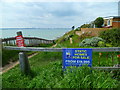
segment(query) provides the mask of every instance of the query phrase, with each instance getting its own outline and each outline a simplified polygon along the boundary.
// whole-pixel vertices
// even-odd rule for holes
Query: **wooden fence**
[[[35,51],[50,52],[63,52],[63,48],[45,48],[31,47],[17,47],[7,46],[2,47],[5,49],[12,50],[17,50],[21,51],[19,54],[19,58],[21,69],[22,72],[27,73],[28,73],[29,70],[30,72],[30,68],[28,60],[24,51]],[[92,48],[92,51],[95,52],[120,52],[120,47],[112,47],[108,48]],[[119,66],[109,67],[102,67],[104,66],[98,67],[91,67],[94,69],[104,69],[105,71],[105,69],[109,70],[107,69],[112,70],[120,70],[120,65]],[[119,63],[120,64],[120,61],[118,61]]]
[[[48,48],[34,47],[17,47],[9,46],[5,46],[2,48],[10,50],[14,50],[27,51],[38,51],[51,52],[62,52],[63,50],[63,48]],[[120,52],[120,47],[109,47],[105,48],[92,48],[92,51],[95,52]]]
[[[49,40],[35,37],[24,37],[24,41],[26,46],[33,46],[38,45],[42,43],[43,44],[49,44],[54,42],[54,40]],[[16,44],[16,38],[14,37],[9,37],[11,38],[6,38],[2,39],[2,45],[6,46],[4,45],[10,45],[15,46]]]

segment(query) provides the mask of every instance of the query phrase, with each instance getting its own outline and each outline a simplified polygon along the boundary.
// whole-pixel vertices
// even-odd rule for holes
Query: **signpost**
[[[64,70],[67,66],[77,66],[88,65],[90,68],[92,65],[92,49],[83,49],[85,48],[81,49],[76,49],[78,48],[74,49],[76,48],[72,49],[63,49],[63,66]]]
[[[30,67],[28,59],[26,52],[23,52],[23,51],[19,53],[19,59],[21,72],[23,72],[25,74],[29,74],[30,72]],[[16,41],[17,46],[20,47],[24,47],[25,46],[23,36],[22,37],[22,32],[20,31],[21,32],[17,32]]]

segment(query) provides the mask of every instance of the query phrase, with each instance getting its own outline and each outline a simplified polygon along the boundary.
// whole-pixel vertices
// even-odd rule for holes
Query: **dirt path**
[[[52,48],[56,47],[57,45],[57,43],[51,47]]]
[[[8,71],[9,70],[19,64],[19,63],[18,59],[16,62],[10,62],[10,64],[3,66],[5,67],[0,68],[0,71],[3,71],[1,72],[0,73],[1,74]],[[29,56],[28,55],[28,59],[38,54],[39,53],[35,53]]]
[[[82,32],[80,31],[76,31],[75,34],[79,36],[83,35],[82,34]]]

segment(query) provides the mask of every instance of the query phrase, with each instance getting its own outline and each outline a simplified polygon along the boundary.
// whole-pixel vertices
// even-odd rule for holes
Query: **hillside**
[[[55,46],[58,48],[79,48],[80,47],[79,44],[83,39],[87,38],[91,38],[91,36],[87,34],[77,35],[76,33],[77,29],[73,30],[72,30],[66,33],[61,37],[56,40],[57,45]],[[69,39],[72,38],[72,40]],[[71,44],[71,42],[72,42],[72,43]]]
[[[19,65],[10,70],[9,71],[2,74],[2,80],[3,80],[2,84],[3,88],[120,88],[120,74],[119,70],[117,71],[113,71],[92,69],[88,67],[77,67],[79,68],[74,67],[73,66],[71,70],[71,67],[65,71],[63,71],[62,66],[63,68],[62,61],[62,52],[39,52],[37,55],[29,59],[29,60],[31,71],[29,74],[30,75],[25,75],[20,72],[20,70]],[[76,34],[76,30],[71,30],[71,31],[67,33],[55,41],[56,43],[56,48],[81,48],[79,45],[81,41],[82,41],[87,38],[94,38],[87,34],[78,35]],[[108,66],[112,66],[118,64],[118,59],[117,55],[120,54],[117,52],[93,52],[92,55],[92,65],[93,67]],[[75,68],[76,69],[73,73],[73,71],[70,71]],[[72,41],[71,39],[72,37]]]
[[[120,45],[120,28],[116,28],[108,29],[104,30],[104,28],[100,28],[101,31],[98,32],[99,28],[96,29],[95,27],[95,29],[98,34],[96,35],[92,35],[92,34],[94,31],[91,33],[89,32],[89,28],[86,29],[88,30],[83,33],[83,31],[82,31],[77,28],[78,29],[72,30],[66,33],[61,37],[56,40],[56,47],[59,48],[78,48],[83,47],[81,48],[86,47],[90,48],[88,47],[94,47],[92,48],[97,47],[119,47]],[[84,39],[84,41],[83,45],[80,45],[81,42],[83,42]],[[90,30],[92,30],[91,28]]]

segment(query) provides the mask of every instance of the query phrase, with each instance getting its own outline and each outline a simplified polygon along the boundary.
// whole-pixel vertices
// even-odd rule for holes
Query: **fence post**
[[[114,54],[112,52],[112,65],[114,65]]]
[[[19,53],[19,59],[21,72],[25,74],[29,74],[30,72],[30,68],[28,58],[26,52],[23,52],[23,51]],[[19,32],[17,32],[17,34],[18,36],[23,34],[22,33],[21,31]]]
[[[30,68],[27,55],[26,56],[26,52],[20,52],[19,55],[19,59],[21,72],[23,72],[25,74],[29,74],[30,70]]]

